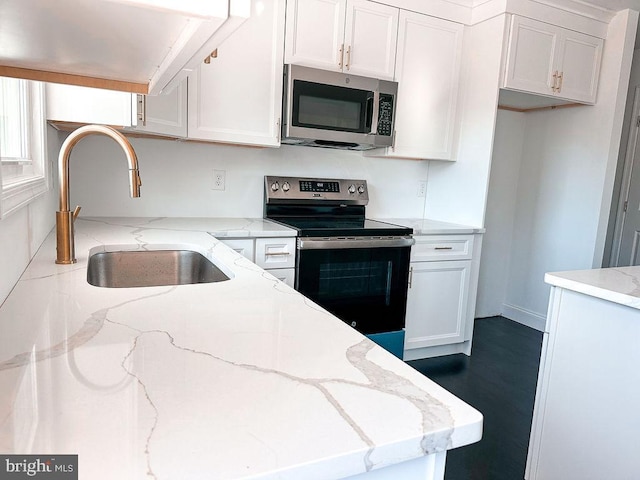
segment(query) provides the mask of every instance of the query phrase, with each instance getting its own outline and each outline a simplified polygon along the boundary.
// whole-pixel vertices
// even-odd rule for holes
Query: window
[[[0,176],[2,187],[2,195],[0,201],[0,215],[6,215],[25,205],[30,201],[48,190],[49,184],[46,156],[46,128],[44,110],[44,88],[41,83],[11,78],[0,78]]]

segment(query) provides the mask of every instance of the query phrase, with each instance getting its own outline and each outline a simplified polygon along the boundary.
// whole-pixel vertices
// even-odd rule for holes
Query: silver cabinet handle
[[[266,251],[265,256],[288,256],[292,254],[289,252],[267,252]]]
[[[350,44],[347,48],[347,50],[346,54],[347,58],[345,66],[348,71],[350,68],[351,52],[351,48]]]
[[[339,60],[338,65],[341,71],[343,67],[344,45],[342,43],[339,49]]]
[[[557,91],[558,93],[561,92],[562,85],[563,81],[563,72],[560,72],[558,75],[558,82]]]
[[[146,126],[146,95],[138,94],[137,97],[138,110],[137,115],[138,121],[142,122],[142,126]]]
[[[438,250],[451,250],[454,248],[452,247],[436,247],[433,249]]]
[[[413,267],[411,266],[409,270],[408,287],[408,288],[412,288],[412,281],[413,271]]]

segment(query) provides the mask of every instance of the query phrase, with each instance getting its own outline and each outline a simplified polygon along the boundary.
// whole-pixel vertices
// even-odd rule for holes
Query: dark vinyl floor
[[[460,354],[408,362],[412,366],[484,414],[483,439],[478,443],[448,451],[445,475],[445,480],[522,480],[524,475],[543,333],[501,317],[491,317],[475,321],[472,353],[470,357]]]

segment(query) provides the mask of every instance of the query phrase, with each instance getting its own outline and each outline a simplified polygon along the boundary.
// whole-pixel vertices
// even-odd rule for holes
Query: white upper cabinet
[[[285,0],[264,0],[253,4],[251,18],[244,24],[218,49],[216,58],[212,58],[208,64],[203,64],[189,76],[188,125],[188,138],[206,140],[230,143],[269,146],[280,146],[280,120],[282,104]]]
[[[287,14],[285,63],[295,64],[377,78],[391,80],[394,75],[399,9],[365,0],[289,0],[287,4]]]
[[[342,71],[344,30],[346,6],[346,0],[287,0],[287,15],[285,55],[285,63],[319,68],[336,71]]]
[[[46,90],[47,120],[88,124],[103,124],[118,127],[132,127],[132,94],[118,91],[59,84],[46,84]]]
[[[394,76],[398,27],[399,9],[363,0],[350,0],[347,4],[345,27],[343,71],[351,74],[391,80]]]
[[[204,2],[164,1],[161,6],[150,0],[61,0],[53,2],[49,0],[2,0],[2,40],[0,44],[0,75],[139,93],[158,94],[179,84],[193,68],[249,17],[251,0],[212,0]]]
[[[137,132],[142,132],[174,137],[187,137],[187,79],[184,79],[179,85],[168,93],[154,96],[140,95],[133,95],[133,101],[136,103],[132,109],[135,115],[132,121],[133,129]]]
[[[457,103],[462,55],[463,25],[407,11],[400,11],[397,59],[395,79],[399,84],[396,112],[395,127],[396,133],[393,147],[365,152],[366,156],[376,156],[423,159],[454,160],[453,148],[456,124]]]
[[[152,96],[139,95],[110,90],[59,84],[46,84],[47,119],[56,122],[66,122],[86,124],[103,124],[122,128],[126,131],[142,132],[150,134],[175,137],[187,137],[187,83],[185,79],[180,85],[167,94]]]
[[[603,40],[595,37],[523,17],[513,16],[511,25],[503,83],[504,88],[555,97],[582,103],[595,103],[602,54]]]

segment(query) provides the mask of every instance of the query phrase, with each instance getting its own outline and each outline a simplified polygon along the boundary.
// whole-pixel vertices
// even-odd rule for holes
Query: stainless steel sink
[[[137,250],[128,251],[99,252],[90,256],[87,271],[87,282],[94,286],[116,288],[160,286],[218,282],[229,280],[228,276],[202,254],[189,250]]]

